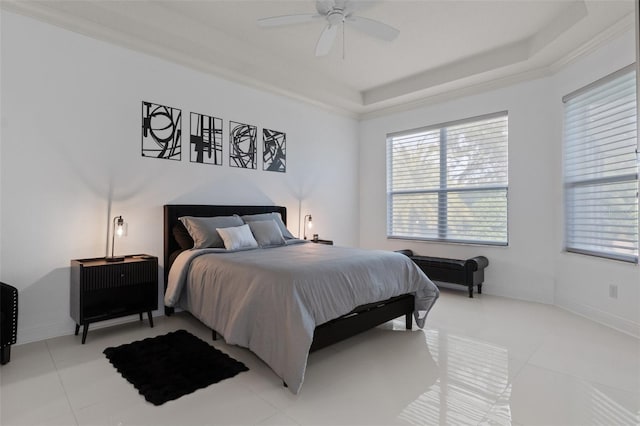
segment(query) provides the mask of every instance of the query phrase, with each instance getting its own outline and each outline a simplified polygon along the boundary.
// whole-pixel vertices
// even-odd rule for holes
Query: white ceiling
[[[400,30],[400,35],[392,42],[376,40],[346,26],[343,40],[341,32],[328,56],[314,57],[315,45],[324,25],[323,20],[277,28],[260,28],[255,21],[260,18],[291,14],[316,13],[314,0],[218,0],[200,1],[186,0],[146,1],[142,0],[42,1],[2,0],[2,8],[37,18],[84,34],[168,59],[196,69],[286,95],[341,112],[363,117],[431,99],[441,99],[475,89],[503,84],[547,73],[581,52],[633,26],[634,0],[567,1],[517,0],[504,1],[409,0],[358,1],[357,14],[384,22]]]

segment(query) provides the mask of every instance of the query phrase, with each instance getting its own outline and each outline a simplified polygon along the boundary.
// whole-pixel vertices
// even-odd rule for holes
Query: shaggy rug
[[[146,400],[155,405],[159,405],[231,377],[248,369],[245,365],[184,330],[179,330],[163,335],[105,349],[104,353],[110,362],[126,380],[133,384]]]

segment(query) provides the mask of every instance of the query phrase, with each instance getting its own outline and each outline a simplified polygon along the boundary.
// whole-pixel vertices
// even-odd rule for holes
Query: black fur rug
[[[163,335],[105,349],[104,353],[114,367],[152,404],[159,405],[231,377],[249,369],[242,363],[237,361],[184,330],[179,330]]]

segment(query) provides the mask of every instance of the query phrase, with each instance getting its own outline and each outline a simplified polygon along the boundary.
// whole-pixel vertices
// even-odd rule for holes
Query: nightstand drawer
[[[139,283],[155,281],[157,276],[157,266],[152,262],[145,262],[143,263],[121,263],[110,265],[105,265],[98,267],[86,267],[82,268],[81,276],[81,281],[83,285],[83,291],[93,291],[124,286],[135,285]]]

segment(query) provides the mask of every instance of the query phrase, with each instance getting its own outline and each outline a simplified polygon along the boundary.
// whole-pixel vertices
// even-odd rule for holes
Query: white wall
[[[421,255],[462,258],[484,255],[489,258],[490,265],[486,271],[484,292],[549,303],[553,301],[553,274],[549,266],[554,258],[548,249],[554,242],[553,210],[549,208],[553,200],[552,178],[546,167],[553,151],[552,138],[547,124],[550,119],[545,103],[549,84],[548,80],[542,79],[488,93],[455,100],[441,104],[361,122],[360,187],[361,218],[360,241],[362,246],[369,248],[409,248]],[[385,147],[387,133],[455,120],[504,110],[508,110],[509,128],[509,247],[495,247],[396,240],[386,239],[386,166]]]
[[[634,61],[634,32],[629,32],[555,75],[464,98],[362,121],[360,127],[360,242],[363,247],[392,249],[409,248],[422,255],[462,258],[485,254],[490,261],[483,290],[487,293],[546,303],[553,303],[633,334],[640,335],[640,273],[637,265],[562,253],[563,218],[562,213],[562,109],[561,96]],[[430,125],[494,112],[508,110],[509,117],[509,247],[496,247],[394,240],[386,239],[386,169],[385,146],[387,133]],[[619,299],[608,299],[608,283],[619,284]]]
[[[345,245],[357,245],[358,193],[358,122],[301,103],[225,81],[162,60],[105,43],[4,11],[1,18],[1,102],[2,120],[0,156],[1,162],[0,279],[20,289],[19,343],[73,332],[73,322],[69,316],[69,259],[105,256],[108,230],[114,215],[122,215],[128,223],[128,236],[115,244],[118,253],[149,253],[162,257],[162,204],[171,203],[236,204],[276,204],[288,207],[289,228],[297,235],[300,202],[303,214],[313,213],[316,233]],[[287,133],[287,172],[283,174],[259,170],[232,169],[225,158],[223,167],[190,163],[188,156],[188,116],[191,111],[223,117],[225,133],[230,119],[282,131]],[[141,103],[145,100],[182,109],[183,153],[181,162],[141,157]],[[224,135],[224,153],[228,156],[228,136]]]
[[[562,233],[558,232],[554,246],[555,270],[557,284],[555,290],[555,303],[567,309],[640,337],[640,267],[628,263],[613,261],[569,253],[562,251]],[[553,115],[556,119],[553,123],[553,131],[556,140],[561,141],[562,122],[556,118],[562,117],[561,97],[635,61],[635,31],[629,31],[625,36],[616,40],[589,56],[567,67],[554,76],[552,90],[553,103],[552,107]],[[555,203],[562,208],[562,185],[554,185]],[[609,298],[609,285],[618,285],[618,299]],[[555,156],[557,169],[561,167],[560,159],[562,155],[560,142],[558,142]],[[556,212],[555,222],[561,225],[563,218],[563,211],[560,207]]]

